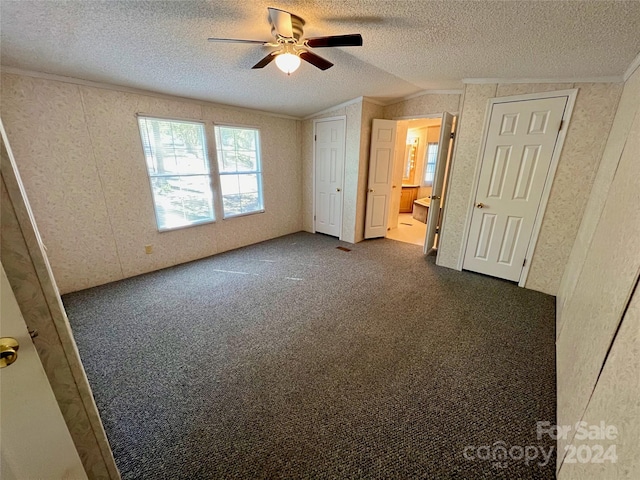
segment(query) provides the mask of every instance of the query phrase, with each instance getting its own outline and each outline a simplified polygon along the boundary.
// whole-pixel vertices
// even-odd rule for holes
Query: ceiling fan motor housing
[[[302,38],[303,34],[303,28],[306,22],[302,18],[293,14],[289,14],[291,15],[291,23],[292,27],[293,37],[297,42]],[[272,23],[271,32],[274,37],[278,38],[278,33],[276,30],[276,26]]]

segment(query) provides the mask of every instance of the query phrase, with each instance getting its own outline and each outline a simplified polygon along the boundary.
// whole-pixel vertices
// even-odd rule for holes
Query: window
[[[438,143],[428,143],[427,147],[426,156],[425,169],[424,167],[423,185],[427,186],[431,186],[433,183],[435,172],[436,163],[438,152]]]
[[[151,185],[158,229],[162,231],[201,223],[214,221],[214,214],[210,167],[207,156],[204,127],[202,123],[142,117],[138,119],[144,154]]]
[[[251,213],[264,211],[262,187],[259,130],[251,128],[223,126],[215,126],[215,136],[224,213],[225,218]]]

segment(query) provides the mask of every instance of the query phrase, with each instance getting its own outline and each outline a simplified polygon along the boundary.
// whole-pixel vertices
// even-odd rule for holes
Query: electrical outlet
[[[152,254],[153,252],[153,245],[145,245],[145,253],[148,254]]]

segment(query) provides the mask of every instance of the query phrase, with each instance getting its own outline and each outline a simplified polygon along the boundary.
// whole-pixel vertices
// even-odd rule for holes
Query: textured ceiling
[[[1,1],[1,63],[6,66],[114,84],[302,117],[362,95],[386,101],[429,89],[460,88],[462,78],[563,78],[621,76],[640,50],[640,1],[459,1],[363,0],[359,1],[287,0],[138,1]],[[207,43],[208,36],[271,40],[266,7],[272,6],[293,12],[306,20],[306,37],[361,32],[365,46],[313,50],[336,64],[324,73],[306,63],[288,78],[272,64],[260,71],[249,68],[270,50],[259,45]]]

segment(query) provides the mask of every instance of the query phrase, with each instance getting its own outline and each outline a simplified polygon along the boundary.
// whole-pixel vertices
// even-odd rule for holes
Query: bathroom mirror
[[[403,183],[408,183],[412,184],[414,182],[415,174],[416,162],[416,158],[418,150],[419,137],[407,137],[407,143],[405,153],[405,166],[403,176]]]

